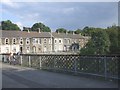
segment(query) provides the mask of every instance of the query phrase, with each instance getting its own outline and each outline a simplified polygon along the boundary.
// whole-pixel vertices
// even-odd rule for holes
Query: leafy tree
[[[3,21],[1,22],[2,30],[19,30],[21,29],[17,26],[18,25],[13,23],[9,20],[5,21]]]
[[[92,36],[90,35],[94,32],[96,32],[96,30],[104,30],[102,28],[98,28],[90,27],[86,26],[86,28],[85,26],[81,33],[83,34],[81,35],[88,36]]]
[[[67,31],[67,30],[63,28],[60,28],[56,29],[56,32],[62,33],[66,33]]]
[[[32,26],[31,31],[38,31],[38,28],[40,28],[41,32],[50,32],[52,30],[47,26],[46,26],[42,23],[36,23]]]
[[[75,32],[75,34],[80,34],[81,33],[81,29],[77,29]]]
[[[29,27],[23,27],[23,31],[27,31],[27,33],[29,29],[31,32],[31,28]]]
[[[81,54],[95,54],[93,55],[100,54],[105,54],[109,53],[109,49],[110,45],[109,37],[105,30],[97,30],[91,33],[91,38],[88,42],[85,46],[83,46],[85,47],[80,50]]]
[[[119,40],[118,35],[119,37],[118,33],[119,35],[120,33],[117,26],[111,26],[113,27],[108,27],[106,30],[109,36],[111,44],[110,47],[110,54],[116,54],[120,52],[119,47],[120,49],[119,45],[119,41],[118,38]]]
[[[68,33],[73,34],[74,31],[70,31],[72,30],[68,31]]]

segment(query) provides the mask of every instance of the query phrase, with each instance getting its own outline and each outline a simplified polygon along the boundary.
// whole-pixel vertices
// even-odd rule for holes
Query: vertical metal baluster
[[[104,71],[105,81],[107,78],[107,66],[106,57],[104,57]]]
[[[75,57],[74,59],[74,73],[76,76],[77,72],[77,61]]]
[[[21,54],[20,59],[21,67],[23,63],[23,58]]]
[[[31,67],[31,57],[29,56],[28,55],[29,67]]]
[[[40,64],[39,65],[41,70],[42,68],[41,56],[39,56],[39,62]]]

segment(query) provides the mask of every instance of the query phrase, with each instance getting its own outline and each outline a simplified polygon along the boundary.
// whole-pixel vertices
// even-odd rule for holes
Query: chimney
[[[73,36],[75,34],[73,30],[72,34],[73,32]]]
[[[41,33],[40,27],[39,29],[38,27],[38,32]]]
[[[81,33],[78,34],[81,36]]]
[[[30,31],[31,30],[27,29],[28,33],[30,33]]]
[[[67,36],[68,32],[66,29],[66,34]]]
[[[59,31],[56,32],[59,34]]]

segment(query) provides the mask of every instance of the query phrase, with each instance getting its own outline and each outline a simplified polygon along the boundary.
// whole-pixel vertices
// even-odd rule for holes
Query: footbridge
[[[17,55],[16,57],[19,63],[9,65],[11,64],[6,62],[5,63],[5,59],[7,60],[6,55],[2,55],[2,57],[4,57],[4,62],[0,62],[2,65],[1,69],[2,71],[2,88],[118,88],[118,84],[117,80],[119,79],[117,76],[117,57],[103,57],[103,56],[96,58],[98,57],[89,57],[89,59],[85,56],[80,58],[80,56],[72,55],[73,56],[69,55],[21,55],[18,57]],[[108,66],[109,64],[113,66],[112,67]],[[81,60],[84,59],[84,61]]]

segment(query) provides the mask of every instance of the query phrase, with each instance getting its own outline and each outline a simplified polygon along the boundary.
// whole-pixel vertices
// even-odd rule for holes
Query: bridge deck
[[[105,81],[99,80],[88,78],[77,76],[68,75],[59,73],[47,72],[47,71],[32,69],[34,68],[29,68],[17,66],[11,66],[6,64],[2,64],[2,82],[3,82],[2,84],[3,88],[116,88],[118,87],[117,83],[116,83],[109,81]]]

